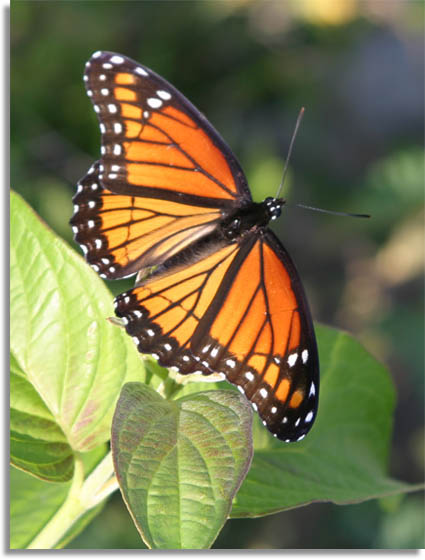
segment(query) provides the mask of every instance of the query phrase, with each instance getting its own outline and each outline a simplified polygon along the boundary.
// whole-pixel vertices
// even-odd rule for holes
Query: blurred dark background
[[[424,464],[423,380],[424,366],[424,157],[423,153],[424,117],[423,2],[357,0],[181,1],[41,2],[32,0],[11,2],[11,183],[53,229],[75,247],[69,225],[76,182],[99,155],[99,132],[94,112],[83,88],[82,73],[86,61],[96,49],[121,52],[154,69],[181,90],[209,119],[233,149],[246,173],[255,199],[275,195],[299,107],[307,108],[297,140],[284,193],[288,200],[335,210],[371,213],[372,220],[358,220],[287,208],[276,229],[298,266],[316,320],[351,331],[376,357],[389,366],[398,395],[390,469],[391,475],[410,482],[422,481]],[[423,548],[423,495],[413,494],[398,500],[373,501],[347,506],[316,504],[260,519],[229,521],[215,544],[216,548]],[[73,548],[144,548],[119,495],[111,499],[100,516],[69,546]],[[123,283],[109,283],[114,294],[122,290]]]

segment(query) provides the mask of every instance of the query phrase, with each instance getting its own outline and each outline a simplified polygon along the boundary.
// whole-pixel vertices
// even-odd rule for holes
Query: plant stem
[[[97,505],[117,489],[118,489],[118,483],[115,477],[111,451],[109,452],[86,479],[81,490],[80,500],[86,505],[86,509],[89,509]]]
[[[84,468],[83,463],[80,457],[76,456],[74,468],[74,477],[67,497],[62,505],[56,513],[29,545],[27,549],[49,549],[54,548],[54,546],[78,518],[82,514],[81,505],[79,501],[79,495],[84,479]]]
[[[76,455],[74,471],[74,477],[67,497],[62,505],[51,519],[29,545],[27,549],[53,549],[55,546],[79,518],[87,511],[97,505],[117,489],[117,484],[114,474],[111,453],[104,457],[104,458],[84,481],[84,468],[82,460],[80,456]]]

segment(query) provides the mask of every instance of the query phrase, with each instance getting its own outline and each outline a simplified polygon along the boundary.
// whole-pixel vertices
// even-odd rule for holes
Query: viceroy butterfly
[[[177,369],[181,374],[200,373],[204,374],[219,373],[243,393],[273,435],[286,442],[301,440],[311,428],[317,412],[319,384],[319,361],[313,325],[301,281],[289,255],[267,225],[279,216],[285,201],[279,198],[268,198],[262,203],[253,202],[244,173],[232,152],[210,123],[185,97],[163,78],[127,57],[109,52],[96,52],[86,64],[84,80],[99,120],[102,138],[101,157],[78,184],[71,223],[75,238],[83,250],[87,261],[103,278],[116,279],[137,274],[135,287],[115,298],[116,315],[123,320],[127,333],[132,336],[140,352],[152,354],[161,365]]]

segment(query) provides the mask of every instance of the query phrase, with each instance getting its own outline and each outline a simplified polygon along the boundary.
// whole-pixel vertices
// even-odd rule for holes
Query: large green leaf
[[[238,393],[227,391],[211,391],[185,397],[176,401],[166,401],[154,391],[143,384],[129,383],[124,386],[115,413],[112,432],[112,447],[116,472],[123,496],[135,523],[144,540],[151,548],[174,549],[201,549],[210,547],[229,514],[233,497],[249,467],[252,455],[251,436],[252,409]]]
[[[316,325],[321,367],[321,384],[319,410],[315,425],[302,442],[285,444],[273,438],[255,414],[253,425],[254,456],[250,470],[234,500],[231,517],[248,517],[265,515],[317,501],[330,501],[338,504],[351,503],[384,496],[421,489],[424,485],[411,485],[392,479],[388,474],[388,457],[390,448],[395,397],[392,381],[388,370],[373,357],[354,339],[344,332]],[[196,382],[184,385],[175,393],[174,398],[212,389],[235,389],[226,382],[214,383]]]
[[[411,485],[392,479],[388,474],[388,459],[391,441],[395,394],[389,371],[347,333],[322,326],[316,326],[321,366],[321,391],[318,417],[312,430],[302,442],[285,444],[272,437],[255,414],[253,426],[254,454],[251,468],[234,500],[231,517],[240,517],[265,515],[317,501],[330,501],[338,504],[351,503],[421,489],[423,485]],[[191,382],[176,388],[173,399],[213,389],[236,389],[228,383]]]
[[[322,375],[321,380],[321,393],[317,421],[308,435],[302,442],[286,444],[277,441],[256,424],[254,431],[255,452],[251,468],[234,501],[231,517],[257,516],[271,513],[318,501],[331,501],[337,504],[351,503],[421,488],[391,479],[387,473],[395,398],[394,389],[387,369],[376,360],[357,342],[346,333],[319,326],[317,330]]]
[[[18,195],[11,193],[11,348],[22,371],[42,400],[73,450],[86,451],[109,439],[112,414],[121,386],[125,380],[144,380],[144,368],[133,342],[121,329],[108,323],[107,318],[114,315],[111,295],[102,282],[80,257],[42,223],[36,215]],[[29,402],[34,398],[28,393]]]
[[[388,370],[374,358],[354,339],[346,333],[322,326],[316,326],[321,366],[321,386],[319,410],[315,425],[303,442],[285,444],[272,437],[259,420],[258,415],[254,415],[253,434],[255,452],[251,468],[234,500],[231,517],[239,517],[264,515],[317,501],[330,501],[338,504],[351,503],[422,488],[422,485],[409,485],[391,478],[387,473],[395,397],[393,385]],[[209,390],[213,388],[232,389],[228,382],[214,383],[190,383],[181,388],[177,395]]]

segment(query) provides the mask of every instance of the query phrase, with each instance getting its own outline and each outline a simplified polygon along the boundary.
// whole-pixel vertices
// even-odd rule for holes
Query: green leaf
[[[10,499],[10,548],[15,549],[26,548],[28,545],[64,502],[70,487],[70,483],[52,484],[38,479],[11,467],[10,472],[10,486],[11,490]]]
[[[317,328],[321,366],[321,393],[317,420],[311,431],[302,442],[285,444],[272,437],[255,422],[254,437],[255,452],[251,468],[234,501],[231,517],[253,517],[272,513],[318,501],[330,501],[341,505],[419,489],[422,485],[411,485],[391,479],[387,474],[387,466],[392,428],[392,420],[395,401],[394,389],[387,369],[376,360],[356,341],[346,333],[321,326]]]
[[[10,549],[25,549],[58,511],[66,499],[71,487],[71,482],[65,483],[50,483],[36,478],[11,466],[10,471]],[[98,514],[103,507],[103,503],[88,511],[79,518],[56,547],[62,547],[83,530],[86,525]],[[86,473],[90,472],[106,453],[106,446],[102,445],[83,456]]]
[[[317,325],[316,332],[319,346],[321,367],[321,391],[318,417],[312,430],[302,442],[285,444],[273,438],[255,414],[253,424],[254,457],[251,468],[234,501],[231,517],[248,517],[265,515],[318,501],[329,501],[340,504],[357,502],[422,489],[423,485],[410,485],[393,479],[387,474],[395,398],[393,385],[388,370],[368,353],[358,342],[345,332]],[[173,398],[216,389],[236,390],[230,383],[190,382],[180,388]]]
[[[11,193],[11,349],[20,367],[22,379],[26,378],[44,403],[52,418],[66,436],[66,442],[75,451],[87,451],[108,440],[113,411],[121,387],[125,380],[145,380],[143,364],[133,343],[123,330],[109,323],[106,318],[114,315],[111,295],[99,278],[74,251],[48,229],[18,195]],[[33,445],[31,455],[25,458],[28,462],[41,460]],[[66,450],[62,449],[56,460],[63,460]],[[52,461],[53,457],[46,453],[45,460]]]
[[[10,386],[11,390],[10,405],[10,456],[11,464],[40,478],[54,482],[62,482],[70,480],[73,475],[73,452],[66,441],[66,437],[41,399],[18,365],[12,353],[11,358],[11,371]]]
[[[112,448],[116,473],[125,502],[143,539],[151,548],[172,549],[202,549],[211,546],[229,514],[233,497],[249,467],[252,455],[251,438],[251,408],[243,397],[237,393],[228,391],[211,391],[185,397],[176,401],[166,401],[150,388],[141,384],[131,383],[125,385],[118,402],[112,429]]]

